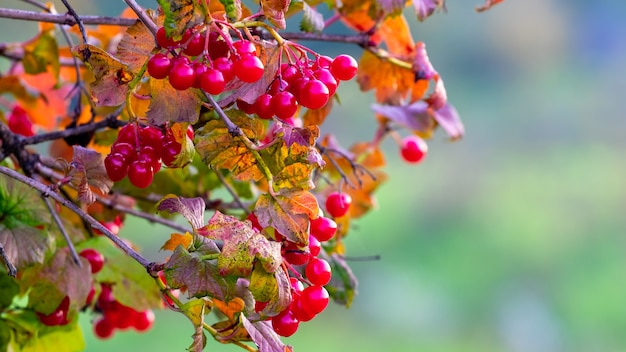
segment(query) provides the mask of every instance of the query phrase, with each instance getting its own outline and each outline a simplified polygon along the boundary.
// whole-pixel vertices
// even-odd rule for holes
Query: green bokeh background
[[[359,294],[350,310],[334,306],[310,323],[302,324],[296,336],[284,340],[298,351],[420,351],[431,352],[514,351],[626,351],[626,344],[626,170],[624,163],[626,144],[626,1],[541,0],[507,1],[486,13],[476,14],[472,8],[481,1],[448,1],[448,10],[418,24],[410,12],[414,38],[425,42],[432,62],[444,78],[449,97],[460,113],[468,133],[462,141],[450,144],[441,131],[429,142],[429,156],[417,167],[400,162],[394,141],[386,140],[390,179],[378,192],[379,209],[356,222],[347,242],[349,256],[381,255],[382,260],[350,262],[360,281]],[[191,343],[192,327],[181,314],[158,312],[156,324],[149,333],[120,332],[112,340],[100,341],[92,336],[89,316],[81,317],[88,351],[181,351]],[[322,130],[336,134],[347,145],[356,140],[371,139],[375,126],[369,107],[373,95],[359,93],[353,81],[338,89],[342,102]],[[166,229],[132,220],[121,233],[140,245],[151,260],[164,257],[157,250],[169,233]],[[73,1],[80,13],[116,15],[123,7],[123,2],[85,1]],[[34,27],[0,19],[0,41],[27,39],[34,34]],[[315,43],[311,47],[332,56],[344,50],[358,56],[357,48]],[[232,351],[238,348],[209,341],[206,351]],[[18,1],[0,0],[2,7],[24,7]],[[145,6],[155,7],[153,1],[142,1]],[[340,23],[330,28],[342,31]]]

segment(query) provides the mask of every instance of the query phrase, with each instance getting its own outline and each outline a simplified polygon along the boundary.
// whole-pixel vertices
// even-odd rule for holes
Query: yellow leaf
[[[176,233],[171,234],[170,239],[166,241],[164,245],[161,248],[161,250],[167,250],[172,251],[179,245],[186,249],[190,246],[193,240],[193,236],[188,232],[184,234],[180,234]]]

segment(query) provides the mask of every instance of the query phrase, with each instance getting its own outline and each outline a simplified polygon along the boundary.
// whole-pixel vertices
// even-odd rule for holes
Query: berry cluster
[[[160,170],[162,161],[168,168],[173,165],[182,148],[181,144],[175,140],[171,133],[164,133],[159,129],[150,126],[141,127],[134,123],[130,123],[120,129],[117,139],[111,147],[111,151],[104,160],[104,164],[110,179],[115,182],[120,181],[127,176],[132,184],[139,188],[146,188],[152,183],[154,174]]]
[[[116,329],[123,330],[127,329],[131,327],[140,332],[146,331],[153,325],[155,317],[152,310],[141,311],[137,311],[131,307],[125,306],[114,299],[111,286],[107,284],[101,284],[101,292],[96,303],[96,309],[102,312],[102,317],[94,323],[94,333],[98,338],[105,339],[112,337]]]
[[[172,87],[178,90],[185,90],[191,88],[201,88],[206,92],[213,95],[221,94],[228,83],[236,77],[244,82],[251,83],[258,81],[263,75],[265,67],[257,55],[256,45],[247,40],[240,40],[233,43],[228,42],[217,32],[208,32],[208,39],[206,32],[188,30],[178,42],[166,36],[165,28],[161,27],[157,30],[156,39],[157,43],[165,52],[156,53],[148,60],[147,69],[150,76],[156,79],[168,79]]]
[[[426,156],[428,149],[426,142],[421,138],[415,135],[411,135],[406,137],[401,141],[400,148],[400,152],[402,157],[406,162],[411,163],[419,163]]]
[[[340,55],[332,59],[326,56],[318,56],[315,61],[306,59],[292,63],[282,63],[274,79],[268,88],[266,93],[259,96],[254,103],[250,104],[240,100],[236,101],[238,108],[248,114],[256,114],[263,119],[270,119],[275,116],[284,120],[293,116],[297,110],[298,104],[310,109],[318,109],[326,105],[335,92],[341,80],[351,80],[357,74],[357,61],[349,55]]]

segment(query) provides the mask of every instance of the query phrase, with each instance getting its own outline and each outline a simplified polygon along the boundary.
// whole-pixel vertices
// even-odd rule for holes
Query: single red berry
[[[250,115],[255,113],[255,110],[254,103],[252,104],[246,102],[242,100],[238,99],[237,102],[237,108],[245,113]]]
[[[193,87],[196,88],[201,88],[201,78],[203,74],[209,70],[209,67],[204,64],[205,63],[199,62],[195,62],[192,66],[194,70],[194,75],[195,77]]]
[[[163,48],[171,48],[177,46],[179,42],[175,41],[167,36],[166,32],[164,27],[160,27],[157,31],[156,36],[156,41],[158,45],[159,46]]]
[[[266,307],[269,302],[267,302],[255,301],[255,305],[254,309],[257,313],[261,311]]]
[[[185,55],[192,56],[197,56],[201,54],[204,50],[205,38],[204,34],[200,33],[191,34],[190,29],[183,37],[182,44],[186,45],[183,51]]]
[[[235,76],[235,74],[233,70],[233,66],[232,62],[228,59],[224,57],[220,57],[214,60],[213,61],[213,68],[220,71],[222,74],[224,78],[225,83],[227,83],[233,80]]]
[[[302,292],[304,290],[304,286],[302,282],[298,279],[294,277],[290,277],[291,290],[293,295],[299,296]]]
[[[185,90],[190,88],[193,86],[195,79],[195,72],[192,66],[186,63],[182,62],[177,62],[170,71],[168,79],[173,88],[177,90]]]
[[[209,35],[209,44],[208,49],[209,57],[213,60],[222,57],[227,58],[230,54],[230,50],[228,45],[218,32],[211,32]]]
[[[329,218],[319,216],[317,219],[311,220],[310,225],[310,234],[318,240],[318,241],[323,242],[330,240],[335,234],[337,230],[337,226],[336,222]]]
[[[171,140],[164,144],[161,156],[163,162],[167,167],[172,167],[177,158],[180,153],[182,148],[181,144],[173,140]]]
[[[95,336],[101,339],[107,339],[112,337],[114,332],[115,327],[105,318],[103,317],[95,322],[94,327],[94,332]]]
[[[57,308],[51,313],[47,315],[37,312],[37,314],[40,320],[44,325],[51,326],[65,325],[68,323],[67,319],[67,315],[69,308],[70,301],[68,296],[65,296]]]
[[[239,40],[241,41],[234,42],[233,45],[234,49],[236,50],[239,55],[256,55],[257,52],[256,47],[251,41],[245,40]]]
[[[154,312],[149,309],[142,312],[136,312],[136,313],[132,322],[132,326],[139,332],[144,332],[150,329],[154,323],[155,319]]]
[[[278,94],[277,93],[288,89],[288,83],[284,80],[277,77],[270,83],[270,84],[266,92],[272,95]]]
[[[272,96],[268,94],[263,94],[257,98],[254,104],[254,109],[259,118],[264,119],[270,119],[274,116],[274,112],[272,108],[271,102]]]
[[[159,156],[152,146],[146,145],[142,146],[138,154],[137,160],[147,162],[152,168],[154,174],[159,171],[161,167],[161,160]]]
[[[299,296],[294,296],[294,298],[289,308],[296,319],[301,322],[306,322],[311,320],[317,315],[308,312],[304,310],[301,306],[302,302]]]
[[[425,141],[419,137],[414,135],[410,135],[403,139],[401,145],[401,155],[403,159],[407,162],[412,163],[418,163],[427,155],[428,147]]]
[[[314,79],[305,83],[300,92],[300,97],[299,102],[304,106],[310,109],[318,109],[326,105],[329,99],[329,89],[321,80]]]
[[[135,186],[139,188],[146,188],[151,184],[153,180],[154,172],[152,166],[148,163],[144,161],[137,160],[129,165],[128,174],[129,181]]]
[[[314,76],[319,80],[327,87],[329,92],[329,96],[333,96],[338,86],[338,82],[329,70],[324,68],[320,68],[314,72]]]
[[[122,127],[118,132],[118,134],[116,142],[119,143],[128,143],[134,146],[135,146],[137,141],[136,136],[137,131],[138,127],[135,123],[129,123]]]
[[[172,60],[167,56],[161,53],[157,53],[150,58],[147,65],[147,69],[150,76],[156,79],[162,79],[168,76],[170,71],[172,67]]]
[[[316,237],[311,234],[310,236],[309,234],[309,251],[311,256],[316,257],[318,256],[321,251],[321,243]]]
[[[289,85],[294,83],[297,78],[301,77],[300,71],[298,69],[295,65],[287,64],[288,63],[283,63],[282,65],[281,63],[280,73],[282,80],[284,80]]]
[[[302,309],[311,314],[318,314],[322,312],[327,306],[329,302],[329,295],[326,289],[322,286],[313,285],[315,286],[310,286],[304,289],[300,296],[300,305]]]
[[[89,306],[92,304],[95,297],[95,287],[92,286],[90,290],[86,299],[85,305],[88,306]]]
[[[331,66],[333,59],[328,56],[322,55],[320,55],[316,60],[312,66],[311,69],[316,70],[321,68],[325,68],[327,69]]]
[[[273,329],[278,335],[286,337],[293,335],[297,330],[299,326],[299,321],[294,317],[292,313],[289,309],[285,309],[277,315],[272,318],[272,325]]]
[[[98,307],[102,310],[106,310],[110,308],[116,301],[112,291],[112,288],[110,284],[103,284],[105,283],[101,284],[101,291],[99,297],[98,295],[97,303]]]
[[[27,112],[19,105],[15,105],[12,110],[8,118],[7,123],[10,131],[14,133],[22,135],[27,137],[34,136],[35,132],[34,126],[29,117]]]
[[[299,76],[301,77],[297,77],[288,87],[288,90],[295,96],[297,101],[301,104],[302,104],[302,93],[306,84],[310,79],[307,77]]]
[[[242,55],[238,60],[234,62],[233,69],[236,76],[242,81],[248,83],[252,83],[258,81],[263,75],[265,67],[262,62],[257,56],[249,55]]]
[[[214,95],[221,94],[224,90],[226,82],[223,75],[221,71],[214,69],[209,69],[204,73],[203,73],[200,79],[200,85],[203,90],[209,94]]]
[[[121,154],[124,158],[124,162],[128,164],[137,159],[137,153],[134,144],[123,142],[119,143],[119,142],[112,145],[110,154]]]
[[[271,99],[270,104],[270,108],[278,118],[282,119],[286,119],[292,117],[296,113],[297,109],[297,102],[295,96],[291,93],[287,91],[282,91],[275,94]]]
[[[283,246],[281,250],[282,255],[285,261],[292,265],[304,265],[309,261],[310,257],[310,253],[299,247],[293,242],[289,242]]]
[[[90,264],[92,274],[99,272],[103,267],[105,258],[100,252],[94,249],[87,248],[81,251],[79,255],[88,260]]]
[[[358,67],[358,64],[354,58],[350,55],[342,54],[334,58],[330,66],[330,70],[335,77],[339,80],[344,80],[344,81],[352,79],[356,75]]]
[[[331,216],[335,218],[340,217],[344,215],[348,212],[352,199],[350,195],[346,193],[332,192],[327,198],[325,203],[327,211]]]
[[[249,214],[246,219],[250,221],[253,228],[259,231],[261,231],[263,228],[260,224],[257,216],[253,213],[253,212]]]
[[[307,278],[312,284],[316,285],[323,286],[329,283],[331,279],[332,273],[330,265],[327,261],[321,258],[314,257],[309,260],[309,262],[305,268],[305,273]]]
[[[114,182],[120,181],[126,177],[128,170],[128,164],[125,159],[123,155],[119,154],[109,154],[104,160],[105,169],[106,169],[108,177]]]

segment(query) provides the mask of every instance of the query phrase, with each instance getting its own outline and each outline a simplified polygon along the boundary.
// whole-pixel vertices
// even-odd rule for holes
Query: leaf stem
[[[3,259],[8,270],[8,274],[13,277],[16,277],[17,273],[17,269],[12,262],[11,262],[6,254],[5,250],[1,242],[0,244],[0,257]]]
[[[123,0],[135,13],[153,35],[155,36],[158,29],[156,25],[152,20],[146,13],[144,9],[134,0]]]

